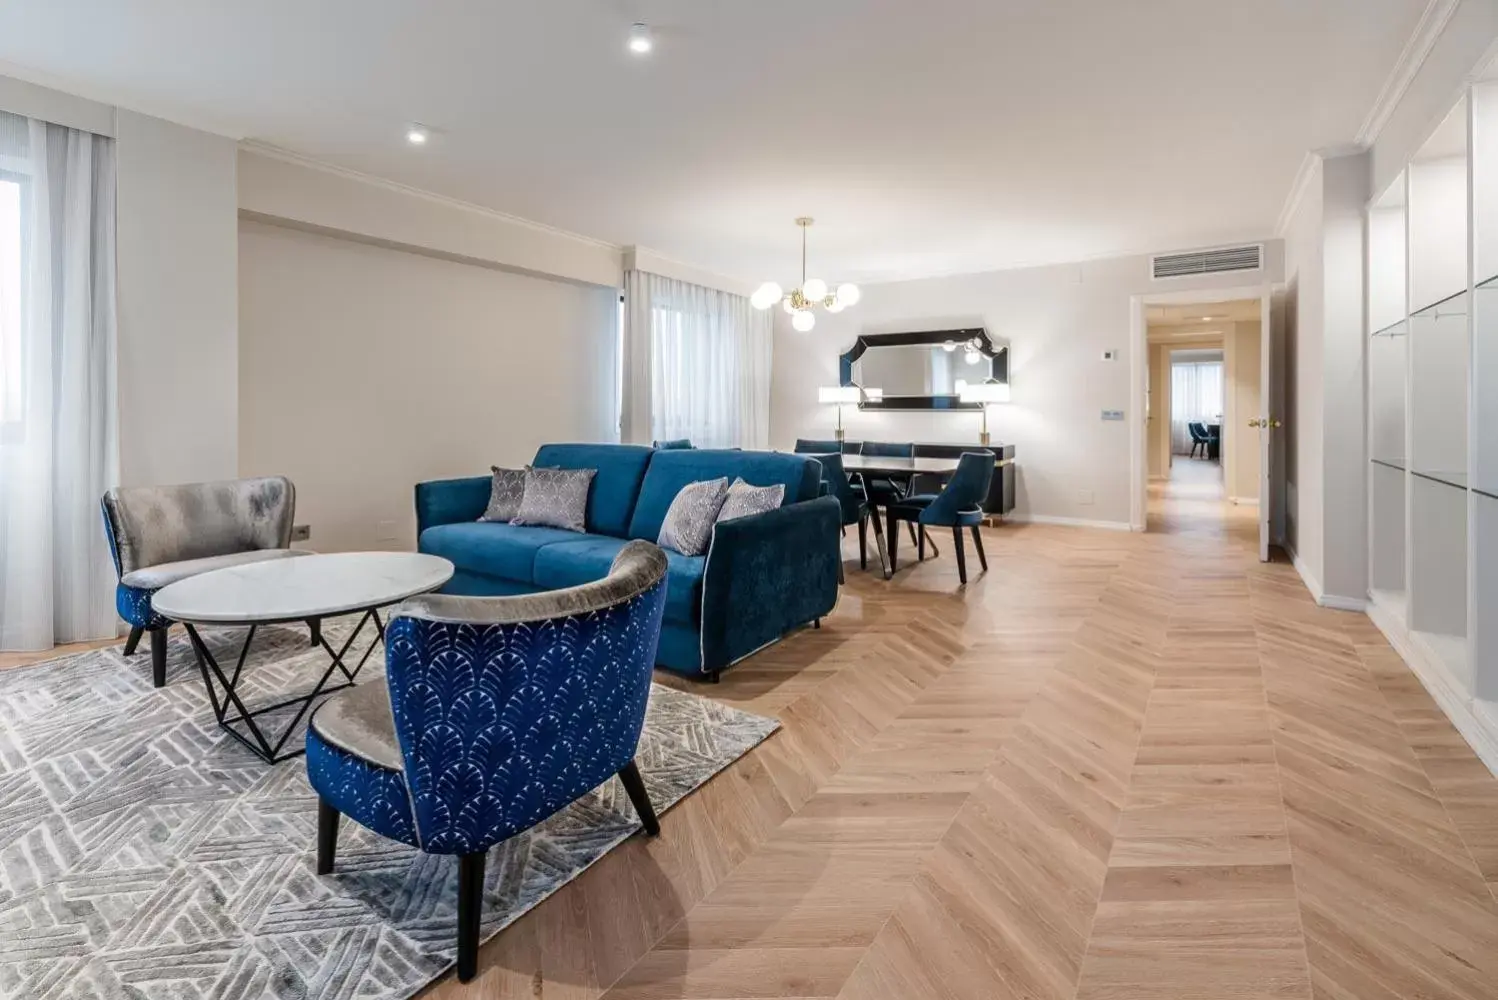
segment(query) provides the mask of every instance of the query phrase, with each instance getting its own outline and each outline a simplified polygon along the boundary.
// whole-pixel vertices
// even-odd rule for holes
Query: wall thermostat
[[[1102,361],[1109,362],[1116,360],[1117,356],[1117,351],[1109,349],[1102,352]]]

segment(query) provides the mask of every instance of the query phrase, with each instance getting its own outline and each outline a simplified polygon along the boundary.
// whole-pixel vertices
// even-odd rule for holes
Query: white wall
[[[816,387],[838,383],[838,358],[859,334],[984,326],[999,343],[1009,343],[1013,403],[991,408],[990,427],[995,442],[1013,443],[1017,450],[1017,515],[1066,518],[1127,524],[1130,518],[1130,447],[1133,421],[1103,422],[1102,409],[1130,410],[1131,299],[1134,295],[1279,281],[1282,265],[1279,241],[1268,242],[1264,273],[1152,282],[1146,256],[866,286],[860,304],[836,316],[819,312],[816,329],[804,335],[791,329],[783,313],[776,314],[771,436],[774,447],[790,448],[797,437],[827,437],[835,423],[833,410],[816,404]],[[977,413],[886,413],[850,409],[844,414],[848,438],[976,443],[980,424]],[[1115,361],[1101,361],[1104,349],[1118,352]]]
[[[531,459],[537,446],[546,441],[615,439],[615,370],[617,290],[527,276],[246,220],[240,226],[239,470],[243,475],[286,474],[298,485],[298,522],[312,525],[311,548],[322,551],[414,546],[413,486],[418,480],[484,474],[491,464],[517,466]]]
[[[1273,443],[1286,449],[1286,544],[1314,594],[1321,596],[1323,491],[1322,472],[1322,430],[1323,276],[1322,230],[1323,166],[1318,158],[1313,175],[1288,226],[1285,237],[1286,345],[1282,377],[1287,388],[1283,432]]]
[[[1259,497],[1261,458],[1259,432],[1248,427],[1247,421],[1262,412],[1260,385],[1261,381],[1262,331],[1260,321],[1233,323],[1224,335],[1225,377],[1224,480],[1226,494],[1231,500],[1252,501]]]
[[[118,200],[117,205],[118,381],[121,482],[128,486],[232,478],[237,474],[237,234],[234,141],[123,110],[117,113]]]

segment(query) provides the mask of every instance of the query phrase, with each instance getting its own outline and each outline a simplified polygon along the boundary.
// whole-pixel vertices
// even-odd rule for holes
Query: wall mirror
[[[862,335],[840,359],[840,384],[861,386],[867,394],[860,409],[909,410],[979,410],[983,404],[960,402],[959,395],[964,383],[1008,382],[1008,348],[995,345],[984,328]]]

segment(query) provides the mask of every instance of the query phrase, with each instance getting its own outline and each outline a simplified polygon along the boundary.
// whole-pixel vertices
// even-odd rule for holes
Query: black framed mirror
[[[866,394],[859,409],[894,410],[981,410],[983,403],[962,403],[959,396],[963,383],[998,382],[1008,384],[1008,347],[995,344],[984,328],[862,335],[840,359],[840,385],[862,387]]]

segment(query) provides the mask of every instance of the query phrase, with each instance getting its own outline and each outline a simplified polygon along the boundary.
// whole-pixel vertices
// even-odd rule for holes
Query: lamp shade
[[[818,402],[824,404],[853,404],[859,402],[861,397],[861,389],[855,385],[849,386],[823,386],[818,388]]]
[[[1007,383],[993,382],[984,382],[964,385],[961,389],[959,396],[961,402],[986,404],[1007,403],[1011,401],[1010,387]]]

